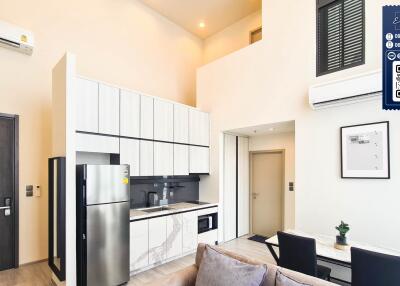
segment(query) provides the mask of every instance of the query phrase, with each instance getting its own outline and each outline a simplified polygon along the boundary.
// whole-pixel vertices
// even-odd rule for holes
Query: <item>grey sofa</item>
[[[199,244],[196,255],[196,260],[194,265],[187,267],[164,278],[152,282],[145,285],[148,286],[195,286],[198,269],[202,258],[205,247],[205,244]],[[313,286],[331,286],[338,285],[317,278],[276,266],[272,264],[267,264],[268,271],[267,276],[262,286],[274,286],[276,273],[278,269],[286,276],[299,282]],[[229,251],[216,247],[215,248],[219,252],[243,262],[255,265],[262,264],[266,264],[259,261],[239,255]]]

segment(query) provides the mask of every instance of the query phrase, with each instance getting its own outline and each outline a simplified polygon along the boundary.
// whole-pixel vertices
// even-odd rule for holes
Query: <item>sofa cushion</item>
[[[311,285],[298,282],[293,279],[288,277],[283,274],[278,270],[277,269],[276,274],[275,286],[311,286]]]
[[[260,286],[266,274],[267,270],[266,265],[251,265],[225,255],[206,245],[202,258],[196,280],[196,286]]]

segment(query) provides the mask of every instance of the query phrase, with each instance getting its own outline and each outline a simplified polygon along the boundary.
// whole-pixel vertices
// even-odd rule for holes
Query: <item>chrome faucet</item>
[[[168,198],[167,200],[168,188],[167,183],[164,183],[163,192],[162,199],[160,201],[160,206],[167,205],[168,205]]]

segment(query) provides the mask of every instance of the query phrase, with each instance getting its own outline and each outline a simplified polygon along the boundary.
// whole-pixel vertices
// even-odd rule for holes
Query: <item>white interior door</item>
[[[282,230],[282,212],[283,165],[283,156],[282,152],[268,152],[264,153],[253,153],[252,156],[252,232],[255,234],[262,235],[268,237],[275,235],[278,231]]]

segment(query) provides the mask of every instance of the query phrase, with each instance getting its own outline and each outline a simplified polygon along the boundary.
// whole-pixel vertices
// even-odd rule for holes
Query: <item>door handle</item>
[[[4,207],[0,207],[0,210],[4,210],[4,215],[6,216],[10,216],[11,214],[11,206],[2,206]]]

